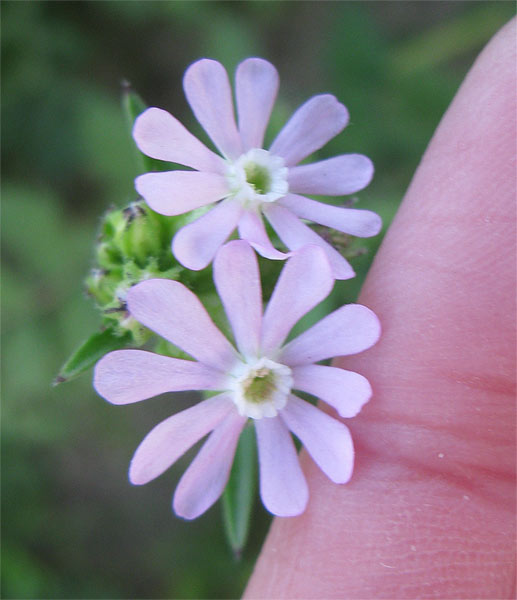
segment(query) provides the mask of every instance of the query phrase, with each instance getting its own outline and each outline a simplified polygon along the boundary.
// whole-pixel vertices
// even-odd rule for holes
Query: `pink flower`
[[[252,419],[256,430],[260,471],[260,494],[268,511],[281,516],[294,516],[304,511],[308,498],[308,489],[289,430],[298,437],[314,460],[332,481],[343,484],[349,480],[353,467],[353,447],[350,433],[345,425],[292,393],[296,389],[319,397],[346,418],[355,416],[372,395],[368,380],[356,373],[314,363],[336,356],[358,353],[372,346],[380,335],[380,325],[374,313],[362,305],[347,305],[335,311],[286,344],[285,339],[296,322],[327,296],[333,285],[331,270],[324,251],[314,246],[308,246],[295,253],[285,265],[263,315],[258,259],[245,241],[232,241],[220,249],[214,262],[214,280],[235,337],[236,349],[216,327],[195,295],[179,282],[161,279],[147,280],[130,289],[127,299],[129,311],[133,317],[192,356],[195,361],[177,359],[138,350],[123,350],[112,352],[99,361],[95,370],[94,385],[98,393],[113,404],[129,404],[166,392],[192,390],[217,390],[221,393],[170,417],[155,427],[143,440],[131,461],[129,479],[134,484],[144,484],[162,474],[187,450],[206,435],[210,435],[178,484],[173,501],[174,512],[185,518],[193,519],[205,512],[220,496],[227,482],[238,438],[248,419]]]
[[[190,133],[172,115],[158,108],[149,108],[136,120],[133,135],[140,150],[148,156],[190,167],[195,170],[146,173],[136,179],[136,188],[153,210],[165,215],[178,215],[214,203],[214,208],[179,231],[173,241],[173,251],[178,261],[191,270],[205,268],[234,229],[263,256],[272,259],[282,259],[288,256],[272,247],[261,216],[266,218],[287,248],[294,251],[310,243],[325,249],[335,279],[347,279],[354,276],[354,270],[341,255],[300,219],[308,220],[358,237],[369,237],[377,234],[381,227],[380,217],[371,211],[337,207],[314,201],[300,194],[311,194],[335,196],[352,194],[366,187],[373,176],[373,165],[367,157],[357,154],[347,154],[310,164],[295,166],[341,132],[348,122],[348,111],[331,94],[319,95],[310,99],[297,110],[267,150],[262,148],[264,135],[278,89],[278,74],[272,64],[259,58],[249,58],[237,67],[235,86],[238,126],[235,121],[231,87],[224,67],[216,61],[203,59],[190,66],[184,76],[184,90],[195,115],[223,156],[216,155]]]

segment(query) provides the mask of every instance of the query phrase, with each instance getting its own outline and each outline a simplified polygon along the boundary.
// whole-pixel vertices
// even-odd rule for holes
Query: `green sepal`
[[[116,335],[112,328],[106,328],[105,330],[98,332],[89,337],[70,357],[61,368],[59,373],[53,381],[53,385],[57,385],[61,383],[69,381],[89,369],[101,358],[108,352],[123,348],[131,343],[132,337],[129,332],[121,336]]]
[[[229,480],[222,497],[223,517],[227,539],[236,559],[240,559],[248,537],[253,503],[255,498],[257,465],[256,448],[256,443],[253,426],[249,422],[240,436]]]

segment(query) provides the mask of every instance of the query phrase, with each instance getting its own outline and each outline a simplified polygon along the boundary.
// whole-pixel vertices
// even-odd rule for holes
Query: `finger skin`
[[[371,382],[375,394],[359,416],[349,422],[356,448],[356,466],[351,482],[344,487],[331,484],[304,453],[303,458],[311,495],[307,511],[301,517],[275,520],[245,594],[246,598],[365,598],[514,598],[515,566],[515,144],[515,22],[500,31],[477,60],[437,130],[371,270],[359,301],[376,311],[384,328],[381,340],[371,351],[339,361],[340,366],[363,373]]]

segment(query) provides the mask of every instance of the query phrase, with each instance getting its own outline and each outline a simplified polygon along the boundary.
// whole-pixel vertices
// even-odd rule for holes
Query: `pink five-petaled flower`
[[[178,215],[215,202],[214,208],[179,231],[173,241],[173,251],[178,261],[189,269],[198,270],[207,266],[220,246],[237,227],[240,238],[247,240],[264,258],[281,259],[289,256],[272,247],[261,216],[266,218],[287,248],[294,251],[310,243],[325,249],[335,279],[347,279],[355,275],[351,266],[335,249],[300,220],[308,220],[358,237],[369,237],[377,234],[381,227],[381,218],[371,211],[337,207],[314,201],[299,193],[335,196],[352,194],[367,186],[373,176],[373,165],[367,157],[357,154],[347,154],[310,164],[295,166],[341,132],[348,122],[348,111],[331,94],[319,95],[311,98],[297,110],[267,150],[262,148],[264,135],[278,89],[278,74],[273,65],[263,59],[249,58],[237,67],[235,86],[238,126],[235,121],[231,87],[225,69],[216,61],[203,59],[191,65],[184,75],[184,88],[187,99],[196,117],[223,156],[216,155],[190,133],[172,115],[158,108],[150,108],[137,118],[132,134],[141,152],[151,157],[190,167],[195,171],[178,170],[143,174],[136,179],[136,189],[154,211],[166,215]]]
[[[134,318],[194,357],[196,361],[183,360],[138,350],[121,350],[112,352],[99,361],[95,369],[94,382],[97,392],[113,404],[129,404],[169,391],[218,390],[222,392],[170,417],[155,427],[143,440],[131,461],[129,477],[133,484],[144,484],[160,475],[203,436],[210,435],[178,484],[173,501],[174,512],[185,518],[193,519],[205,512],[220,496],[227,482],[238,438],[249,417],[254,421],[258,445],[261,497],[266,508],[278,516],[294,516],[304,511],[308,498],[308,489],[289,430],[300,439],[316,463],[333,482],[344,483],[351,477],[353,465],[353,445],[348,429],[344,424],[291,393],[294,388],[315,395],[335,408],[342,417],[353,417],[369,399],[372,391],[367,380],[359,374],[338,368],[312,364],[332,357],[357,353],[371,347],[379,337],[380,325],[374,313],[362,305],[347,305],[335,311],[285,345],[285,340],[293,325],[305,314],[327,296],[333,284],[330,266],[324,252],[316,246],[308,246],[295,253],[285,265],[264,314],[257,258],[246,241],[232,241],[220,249],[214,262],[214,280],[234,335],[236,349],[216,327],[195,295],[179,282],[162,279],[147,280],[132,287],[127,296],[128,309]]]

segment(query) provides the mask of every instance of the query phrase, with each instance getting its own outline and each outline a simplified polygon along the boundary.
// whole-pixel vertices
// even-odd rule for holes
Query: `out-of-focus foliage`
[[[387,227],[434,130],[478,50],[515,12],[512,2],[168,2],[140,1],[2,2],[2,250],[3,254],[2,583],[3,598],[230,598],[240,596],[270,520],[258,502],[253,509],[251,540],[241,562],[236,563],[224,539],[219,505],[193,524],[174,518],[168,499],[192,452],[160,479],[142,488],[130,487],[125,471],[135,447],[153,425],[193,400],[170,395],[128,407],[112,407],[94,394],[88,376],[54,390],[50,385],[64,359],[100,322],[81,289],[88,270],[100,216],[110,204],[121,207],[134,199],[132,181],[139,168],[120,105],[121,80],[128,79],[149,104],[168,109],[200,134],[183,97],[180,82],[185,67],[203,55],[221,60],[231,71],[245,56],[260,55],[274,62],[281,75],[281,91],[269,131],[270,138],[297,105],[314,93],[333,92],[351,112],[351,125],[322,151],[321,156],[357,151],[371,156],[377,168],[374,182],[360,194],[358,206],[379,211]],[[370,250],[353,261],[359,277],[336,286],[333,303],[354,301],[380,239],[359,242]]]

